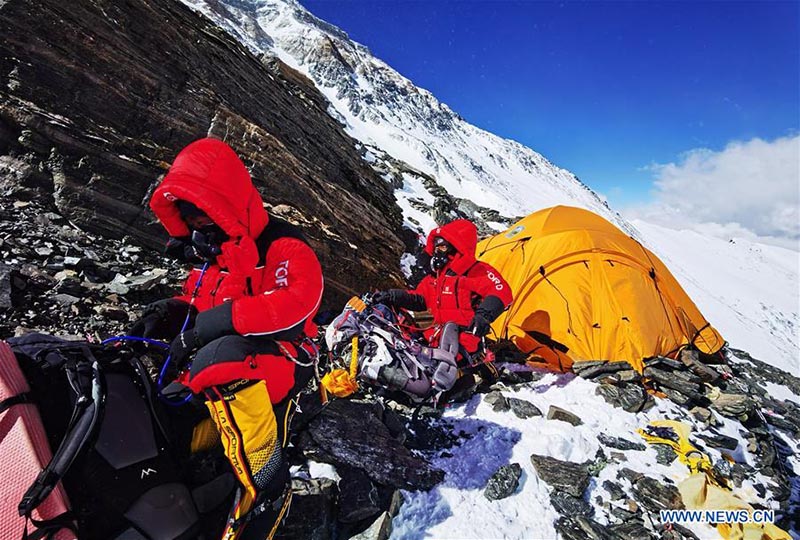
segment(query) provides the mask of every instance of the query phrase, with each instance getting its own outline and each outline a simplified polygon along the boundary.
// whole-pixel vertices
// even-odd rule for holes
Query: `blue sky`
[[[795,136],[800,126],[800,2],[601,2],[471,1],[300,0],[312,13],[334,24],[421,87],[426,88],[475,125],[530,146],[561,167],[567,168],[619,207],[646,203],[652,196],[654,172],[649,165],[679,162],[683,153],[701,147],[720,152],[729,142]]]

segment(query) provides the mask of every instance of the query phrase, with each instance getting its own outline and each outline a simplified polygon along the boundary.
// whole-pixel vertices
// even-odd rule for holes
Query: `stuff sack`
[[[123,349],[65,340],[40,334],[31,334],[8,341],[30,386],[30,401],[37,405],[51,448],[55,448],[53,459],[41,474],[28,476],[29,489],[21,500],[4,503],[3,512],[7,512],[6,506],[20,504],[20,512],[31,512],[43,507],[42,500],[60,479],[68,495],[79,538],[85,540],[176,540],[202,538],[198,512],[189,489],[184,482],[170,442],[164,416],[147,373],[135,355],[124,353]],[[21,537],[19,530],[2,538]]]

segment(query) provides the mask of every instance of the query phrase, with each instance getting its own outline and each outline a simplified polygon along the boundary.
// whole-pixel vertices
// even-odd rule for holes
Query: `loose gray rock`
[[[647,448],[644,444],[612,436],[601,432],[598,436],[598,440],[606,446],[622,450],[632,450],[643,451]]]
[[[670,524],[669,527],[663,525],[658,528],[661,540],[700,540],[693,532],[678,524]]]
[[[573,371],[581,377],[588,379],[595,379],[603,375],[623,371],[632,370],[632,366],[628,362],[622,361],[617,362],[595,361],[589,361],[587,362],[575,362],[572,367]]]
[[[620,540],[637,540],[658,539],[659,537],[654,533],[646,528],[644,524],[638,521],[628,521],[624,523],[610,526],[609,531]]]
[[[547,420],[560,420],[572,424],[573,426],[577,426],[583,424],[582,420],[576,415],[570,412],[556,406],[551,405],[548,411]]]
[[[603,397],[605,401],[614,406],[622,408],[629,412],[639,412],[645,410],[654,404],[652,397],[648,394],[642,385],[638,383],[620,383],[616,384],[606,383],[601,383],[596,388],[595,393]]]
[[[571,495],[578,497],[582,497],[584,492],[588,486],[590,474],[586,464],[582,464],[563,461],[551,457],[535,455],[534,453],[531,457],[532,463],[539,477],[546,483],[556,489],[560,489]]]
[[[657,513],[661,510],[676,509],[683,509],[684,505],[680,494],[678,490],[674,485],[668,484],[661,480],[646,476],[637,481],[633,488],[633,494],[634,498],[642,507],[651,512]]]
[[[733,418],[738,418],[744,415],[747,415],[753,411],[755,407],[755,403],[749,396],[742,394],[737,394],[721,393],[717,398],[712,400],[711,407],[716,410],[722,415]]]
[[[551,503],[558,513],[567,517],[579,516],[590,517],[594,516],[594,509],[591,504],[586,501],[582,498],[573,496],[561,490],[554,490],[550,496]]]
[[[559,534],[566,540],[615,540],[613,535],[602,525],[586,517],[576,516],[578,517],[563,517],[556,521],[555,527]]]
[[[520,399],[511,397],[506,399],[511,410],[518,418],[525,419],[531,418],[537,416],[543,416],[543,412],[530,402]]]
[[[53,296],[53,300],[55,300],[59,305],[64,306],[70,306],[80,301],[80,298],[68,294],[62,293],[61,294],[57,294]]]
[[[492,391],[484,396],[484,401],[492,406],[493,411],[498,412],[504,412],[510,410],[510,405],[508,399],[501,392],[497,391]]]
[[[657,462],[663,465],[669,465],[677,459],[677,454],[671,446],[664,444],[660,444],[656,443],[652,445],[657,454]]]
[[[513,494],[517,489],[519,485],[519,480],[522,471],[520,466],[517,462],[512,464],[500,467],[490,478],[484,492],[485,497],[490,500],[498,500],[503,499]]]
[[[626,495],[623,489],[616,483],[610,480],[605,480],[602,485],[604,489],[610,493],[612,500],[616,500],[625,499]]]
[[[698,437],[707,443],[711,447],[734,451],[738,446],[738,440],[734,438],[716,433],[715,434],[699,433]]]

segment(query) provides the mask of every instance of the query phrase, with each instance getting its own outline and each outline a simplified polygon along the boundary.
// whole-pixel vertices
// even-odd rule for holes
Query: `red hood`
[[[245,237],[256,239],[268,223],[268,214],[245,166],[233,150],[225,143],[217,139],[203,138],[190,144],[177,155],[169,171],[151,198],[150,207],[171,236],[178,237],[189,235],[189,231],[178,211],[175,201],[179,199],[193,203],[202,210],[233,239]]]
[[[431,231],[428,236],[425,250],[429,255],[433,255],[434,238],[438,236],[442,237],[455,247],[458,252],[446,268],[452,270],[457,274],[463,274],[476,262],[475,253],[477,245],[477,228],[471,221],[464,219],[458,219]]]

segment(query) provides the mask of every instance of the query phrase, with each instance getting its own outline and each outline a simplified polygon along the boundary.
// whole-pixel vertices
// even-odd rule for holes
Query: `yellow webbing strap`
[[[351,343],[351,354],[350,369],[349,373],[350,377],[354,382],[357,374],[358,362],[358,340],[357,336],[353,336]]]
[[[667,420],[651,421],[648,427],[657,429],[636,430],[650,444],[666,444],[675,450],[680,461],[688,467],[692,474],[677,486],[687,510],[693,510],[748,510],[752,515],[753,507],[732,493],[726,480],[715,473],[709,458],[689,442],[690,427],[682,422]],[[725,540],[791,540],[790,534],[771,523],[754,523],[717,523],[717,531]],[[670,430],[673,436],[668,432],[658,433],[659,428]]]
[[[335,369],[323,376],[321,383],[328,393],[341,398],[349,396],[358,390],[358,385],[356,379],[358,364],[358,336],[352,338],[351,346],[352,350],[349,372],[343,369]]]

